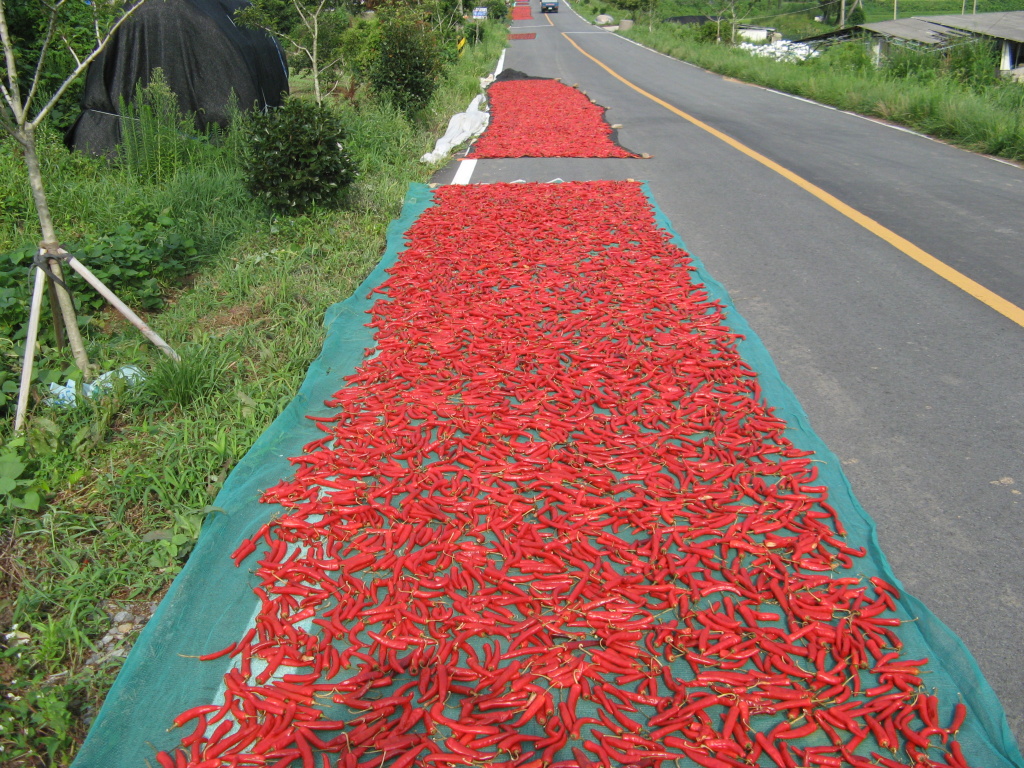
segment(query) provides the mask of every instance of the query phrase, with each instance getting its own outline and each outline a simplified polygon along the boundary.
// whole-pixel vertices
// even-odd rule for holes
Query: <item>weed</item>
[[[142,387],[143,396],[157,406],[176,407],[186,407],[197,401],[208,399],[224,387],[229,360],[223,348],[211,343],[189,345],[178,350],[180,361],[164,356],[157,361],[148,375]]]
[[[150,557],[148,563],[151,568],[167,573],[177,573],[198,540],[202,525],[207,515],[224,511],[216,507],[207,506],[199,510],[189,510],[173,513],[173,527],[151,531],[142,537],[142,542],[156,542],[156,549]]]
[[[118,149],[118,160],[125,172],[141,183],[158,184],[170,180],[181,170],[189,166],[200,139],[194,129],[194,117],[182,115],[176,94],[168,87],[162,68],[155,68],[146,87],[137,84],[134,100],[127,104],[122,97],[120,105],[122,139]]]

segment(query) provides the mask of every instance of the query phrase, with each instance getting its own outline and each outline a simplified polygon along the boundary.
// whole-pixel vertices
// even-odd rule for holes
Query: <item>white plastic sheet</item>
[[[489,114],[481,108],[485,95],[481,94],[474,98],[465,112],[456,114],[450,119],[447,131],[436,143],[433,151],[422,156],[420,162],[433,163],[442,160],[456,147],[483,132],[489,122]]]
[[[126,366],[117,370],[108,372],[100,376],[91,383],[80,384],[71,378],[63,385],[54,382],[49,385],[50,392],[54,396],[47,400],[51,405],[72,406],[77,405],[77,394],[80,387],[83,396],[89,398],[100,395],[113,387],[115,378],[122,378],[129,386],[142,381],[145,378],[141,370],[134,366]]]

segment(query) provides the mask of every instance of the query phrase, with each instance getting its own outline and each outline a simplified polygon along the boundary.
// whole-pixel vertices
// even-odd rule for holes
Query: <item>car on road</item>
[[[550,12],[557,13],[559,9],[559,0],[541,0],[540,9],[542,13],[548,13]]]

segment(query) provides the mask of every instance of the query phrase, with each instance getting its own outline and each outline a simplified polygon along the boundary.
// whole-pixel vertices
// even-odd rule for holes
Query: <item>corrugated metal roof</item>
[[[951,36],[958,36],[949,26],[927,20],[923,17],[912,17],[880,22],[866,23],[858,26],[885,37],[894,37],[906,40],[911,40],[927,44],[939,44],[944,42]],[[931,19],[940,17],[927,17]]]
[[[923,16],[915,18],[955,29],[996,38],[1018,42],[1024,42],[1024,11],[1008,11],[1006,12],[993,12],[969,15],[957,15]]]
[[[855,29],[865,29],[879,35],[918,42],[931,45],[944,44],[968,34],[977,34],[1005,40],[1024,42],[1024,10],[975,14],[918,16],[863,24],[805,38],[799,42],[812,42],[849,37]]]

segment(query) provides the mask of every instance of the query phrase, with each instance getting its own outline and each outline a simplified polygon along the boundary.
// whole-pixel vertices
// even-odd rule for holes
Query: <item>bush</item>
[[[942,68],[941,55],[929,49],[925,49],[908,46],[892,46],[883,67],[886,74],[894,79],[901,80],[913,78],[923,82],[933,81],[940,73]]]
[[[860,72],[873,73],[875,68],[871,51],[863,41],[857,40],[830,46],[818,57],[807,59],[807,65],[821,68],[834,72]]]
[[[340,50],[345,64],[345,68],[358,82],[368,82],[375,66],[380,48],[381,26],[377,20],[360,18],[341,34]]]
[[[424,22],[405,12],[397,12],[394,16],[384,21],[381,27],[379,53],[370,74],[370,82],[377,93],[390,100],[407,114],[415,113],[425,106],[438,86],[442,72],[445,57],[442,43],[434,31]]]
[[[508,6],[505,0],[489,0],[484,4],[488,11],[488,19],[500,21],[507,19],[509,14],[508,10]]]
[[[946,61],[949,75],[958,81],[973,88],[979,89],[997,85],[1000,80],[998,73],[998,52],[995,44],[991,41],[978,38],[965,40],[950,47],[946,53]]]
[[[725,19],[720,22],[708,21],[700,24],[675,25],[675,31],[684,38],[702,43],[730,42],[733,32],[731,23]]]
[[[301,213],[316,206],[339,207],[356,175],[355,165],[344,148],[344,131],[340,120],[327,106],[291,97],[280,107],[250,118],[249,144],[243,161],[247,185],[251,193],[275,211]]]

